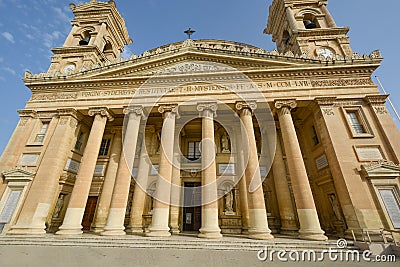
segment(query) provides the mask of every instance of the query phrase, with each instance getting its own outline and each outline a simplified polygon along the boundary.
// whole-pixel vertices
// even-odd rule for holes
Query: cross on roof
[[[187,30],[183,32],[188,35],[188,39],[191,39],[191,35],[193,35],[196,31],[190,28]]]

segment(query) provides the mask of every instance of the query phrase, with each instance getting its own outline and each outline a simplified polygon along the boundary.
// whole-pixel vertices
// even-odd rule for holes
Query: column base
[[[269,240],[274,239],[274,237],[271,233],[267,232],[257,232],[249,230],[249,231],[247,236],[252,239],[263,240]]]
[[[126,235],[126,231],[125,233],[124,229],[116,229],[104,228],[104,231],[99,234],[102,236],[121,236]]]
[[[153,211],[152,222],[148,228],[145,234],[145,236],[152,237],[167,237],[171,236],[170,229],[168,225],[169,217],[169,208],[154,208]]]
[[[145,236],[150,237],[169,237],[171,236],[171,232],[170,234],[169,230],[159,230],[149,229],[149,232],[147,232],[146,231]]]
[[[303,240],[318,241],[327,241],[328,239],[328,237],[324,235],[324,231],[317,231],[309,230],[311,231],[305,230],[300,230],[299,233],[298,238]]]
[[[55,233],[57,235],[79,235],[83,234],[82,227],[80,228],[67,228],[65,227],[61,228],[60,226],[60,230]]]
[[[90,228],[91,232],[98,234],[104,231],[104,227],[106,226],[95,226]]]
[[[223,237],[221,233],[220,234],[220,230],[218,231],[208,231],[200,229],[200,233],[198,235],[199,238],[212,239],[219,239]]]
[[[136,226],[127,226],[127,229],[126,227],[125,232],[128,234],[135,235],[139,235],[143,236],[144,234],[144,230],[142,226],[136,225],[138,226],[134,225]]]
[[[180,233],[180,232],[179,228],[177,228],[173,227],[173,229],[172,227],[170,231],[172,235],[179,235]]]

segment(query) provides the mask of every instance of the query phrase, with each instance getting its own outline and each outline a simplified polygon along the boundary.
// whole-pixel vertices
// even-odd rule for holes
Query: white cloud
[[[15,70],[8,67],[3,67],[2,69],[5,71],[9,72],[10,74],[15,75],[17,74]]]
[[[8,32],[3,32],[1,35],[10,42],[13,43],[15,43],[14,38],[12,34]]]
[[[57,7],[53,7],[53,9],[56,14],[61,20],[69,22],[71,19],[62,9]]]
[[[25,35],[28,39],[33,40],[36,38],[34,36],[30,34],[27,34]]]

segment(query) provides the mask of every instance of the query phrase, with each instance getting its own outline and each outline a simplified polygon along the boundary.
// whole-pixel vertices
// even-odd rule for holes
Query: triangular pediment
[[[196,41],[187,40],[187,41],[164,46],[145,52],[139,56],[134,55],[130,60],[118,60],[119,62],[113,63],[109,62],[107,66],[94,66],[99,68],[89,72],[84,76],[92,78],[123,78],[147,76],[164,73],[186,74],[197,72],[206,72],[207,68],[214,71],[226,71],[226,69],[220,67],[212,68],[213,63],[217,63],[219,66],[225,65],[230,69],[234,69],[242,72],[265,69],[288,69],[303,66],[316,66],[318,62],[305,61],[299,58],[295,58],[293,54],[281,55],[276,51],[268,52],[262,49],[249,45],[239,43],[223,41]],[[195,62],[202,62],[206,64],[192,66],[189,65]]]
[[[25,168],[20,167],[16,167],[16,168],[11,169],[2,173],[6,180],[8,181],[13,180],[13,181],[18,180],[32,180],[32,179],[36,172],[32,170]]]
[[[285,77],[284,72],[300,74],[306,71],[319,72],[325,68],[347,66],[346,60],[342,58],[340,63],[337,58],[329,60],[320,58],[314,58],[308,55],[295,56],[292,52],[281,54],[275,50],[270,52],[254,46],[237,42],[216,40],[188,40],[182,42],[165,45],[145,52],[139,56],[134,55],[129,59],[120,58],[113,61],[106,62],[102,65],[94,64],[89,69],[85,68],[66,73],[43,73],[36,75],[26,73],[24,81],[28,83],[57,82],[57,80],[64,82],[80,82],[102,80],[112,80],[141,78],[146,79],[158,74],[185,74],[198,73],[207,74],[207,69],[213,73],[227,71],[223,68],[212,69],[214,63],[245,74],[266,72],[279,74],[278,76]],[[376,68],[381,60],[379,52],[375,51],[369,56],[354,55],[351,64],[359,62],[371,68]],[[191,66],[191,63],[201,62],[200,66]]]
[[[391,178],[396,178],[400,176],[400,166],[397,165],[392,162],[381,161],[379,162],[375,162],[368,164],[362,165],[362,171],[366,177],[373,178],[380,178],[384,179]]]

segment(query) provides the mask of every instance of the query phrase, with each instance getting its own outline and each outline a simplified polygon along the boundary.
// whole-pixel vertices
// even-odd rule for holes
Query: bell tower
[[[54,55],[48,72],[58,72],[66,73],[77,70],[83,70],[91,68],[94,64],[99,64],[119,58],[120,54],[124,49],[125,45],[132,43],[125,25],[125,22],[117,10],[115,2],[111,0],[107,2],[99,2],[93,0],[78,6],[70,4],[71,9],[75,17],[71,23],[73,26],[62,47],[52,48]]]
[[[291,0],[274,0],[270,7],[267,27],[263,32],[267,34],[272,34],[272,39],[277,45],[278,52],[285,53],[290,51],[297,55],[307,54],[316,57],[321,55],[326,58],[337,55],[343,57],[352,56],[352,51],[348,35],[349,27],[338,27],[327,8],[328,0],[309,0],[305,1]]]

